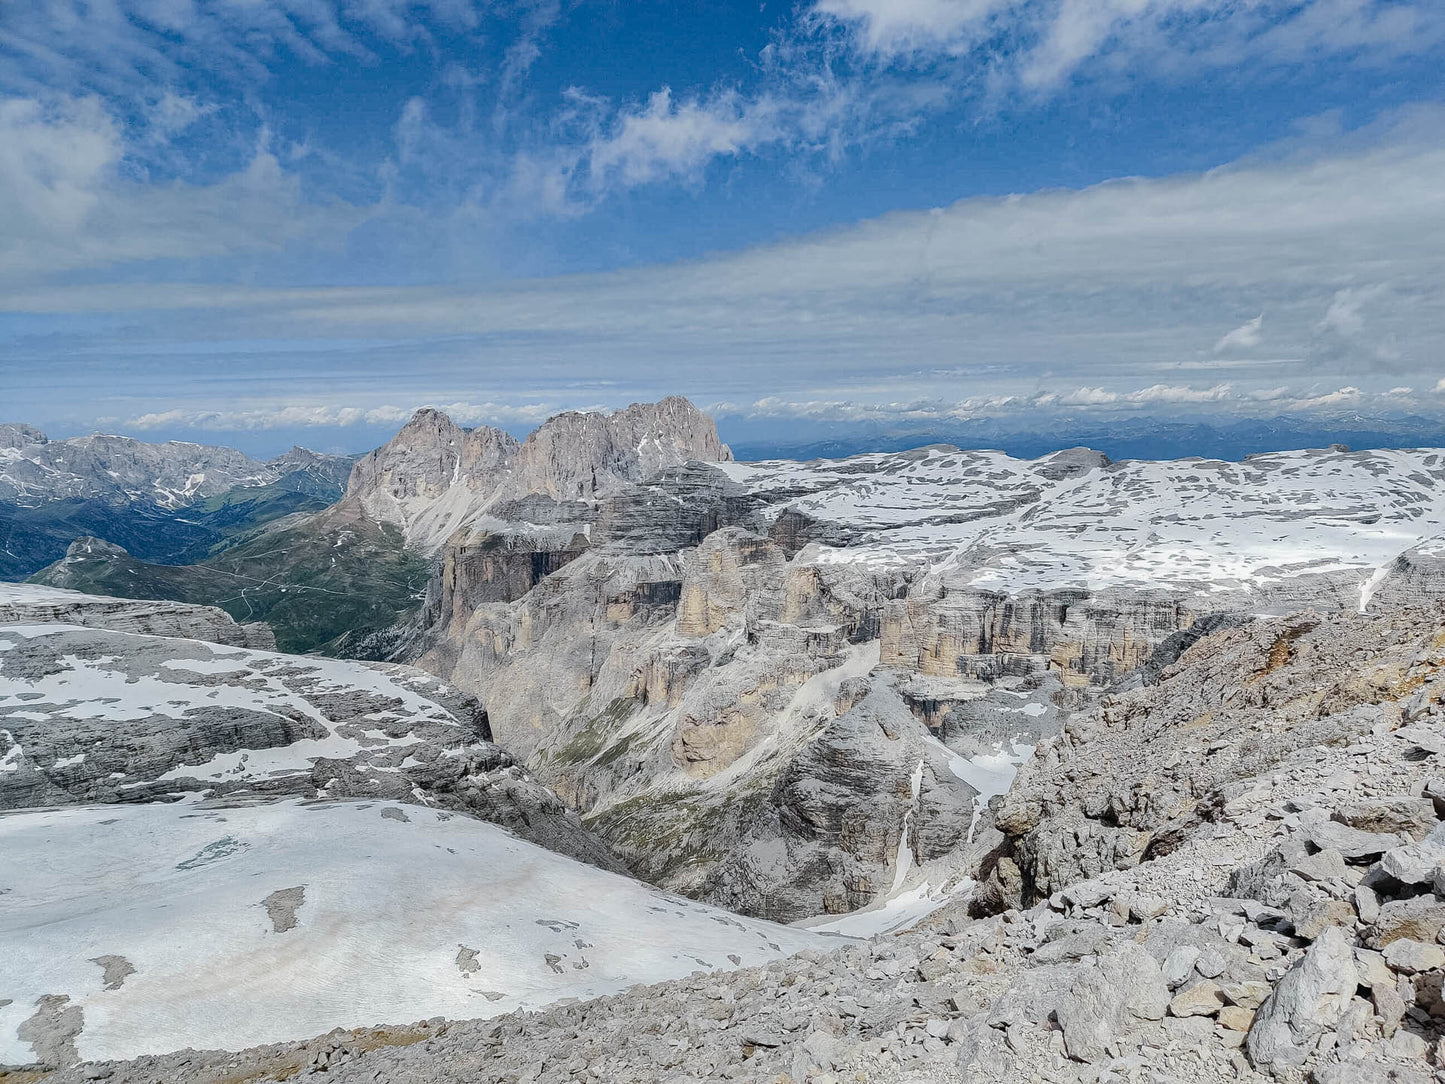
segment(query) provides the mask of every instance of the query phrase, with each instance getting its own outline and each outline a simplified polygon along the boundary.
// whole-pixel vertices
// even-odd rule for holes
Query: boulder
[[[1106,1054],[1106,1048],[1136,1020],[1162,1020],[1169,1002],[1169,992],[1159,965],[1147,951],[1135,943],[1127,942],[1099,959],[1097,967],[1082,971],[1068,993],[1059,999],[1055,1012],[1063,1033],[1065,1049],[1071,1058],[1082,1061],[1094,1061]]]
[[[1194,983],[1180,991],[1169,1003],[1169,1011],[1172,1016],[1183,1018],[1198,1016],[1214,1016],[1224,1004],[1225,1000],[1220,986],[1212,981],[1205,979]]]
[[[1437,828],[1439,822],[1433,801],[1427,797],[1420,798],[1401,796],[1396,797],[1360,800],[1338,807],[1331,816],[1333,820],[1363,831],[1382,834],[1402,834],[1413,840],[1421,840]]]
[[[1323,932],[1296,966],[1284,976],[1261,1006],[1249,1031],[1246,1044],[1250,1060],[1258,1068],[1278,1073],[1303,1065],[1321,1035],[1335,1026],[1357,985],[1358,979],[1351,945],[1342,930],[1333,926]]]
[[[1380,906],[1370,939],[1372,947],[1382,949],[1394,941],[1407,938],[1423,942],[1433,942],[1445,924],[1445,902],[1432,895],[1423,895],[1411,898],[1387,901]]]
[[[1309,842],[1321,851],[1334,849],[1347,860],[1362,861],[1376,858],[1400,843],[1401,839],[1395,834],[1364,831],[1333,820],[1322,820],[1308,826],[1306,833]]]
[[[1411,974],[1438,969],[1445,966],[1445,952],[1435,943],[1424,943],[1408,938],[1401,938],[1388,944],[1383,951],[1384,960],[1393,970]]]

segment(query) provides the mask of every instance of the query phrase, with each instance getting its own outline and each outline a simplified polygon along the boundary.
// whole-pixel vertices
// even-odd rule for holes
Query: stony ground
[[[1095,1084],[1281,1080],[1341,1084],[1444,1081],[1445,881],[1445,620],[1435,611],[1369,619],[1351,616],[1256,622],[1203,639],[1153,686],[1121,692],[1043,751],[998,812],[1003,833],[974,912],[1000,906],[1003,912],[971,918],[963,904],[935,915],[925,928],[754,968],[687,978],[594,1001],[479,1021],[426,1023],[324,1036],[309,1043],[234,1053],[193,1052],[7,1079],[223,1082],[306,1079],[346,1082],[674,1082],[720,1079],[758,1082],[939,1081]]]

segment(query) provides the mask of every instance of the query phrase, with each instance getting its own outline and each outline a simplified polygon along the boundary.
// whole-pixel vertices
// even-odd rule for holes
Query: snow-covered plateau
[[[732,915],[554,854],[475,819],[414,805],[290,800],[264,804],[161,804],[90,806],[0,815],[0,991],[0,1064],[60,1060],[70,1045],[83,1059],[114,1058],[193,1047],[237,1049],[263,1042],[305,1038],[331,1029],[434,1017],[482,1017],[690,974],[758,963],[839,940]]]
[[[939,447],[815,462],[723,463],[713,467],[768,503],[768,515],[794,514],[850,532],[841,545],[824,545],[819,560],[920,565],[960,586],[1012,593],[1063,587],[1161,589],[1184,587],[1203,592],[1246,590],[1310,573],[1351,575],[1362,590],[1375,572],[1415,547],[1439,548],[1445,529],[1445,454],[1438,450],[1306,450],[1255,455],[1242,462],[1197,459],[1113,462],[1082,449],[1029,461],[999,453]]]

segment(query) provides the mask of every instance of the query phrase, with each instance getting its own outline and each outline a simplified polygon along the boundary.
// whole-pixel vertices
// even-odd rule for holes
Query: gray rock
[[[1424,846],[1420,844],[1412,844],[1407,846],[1393,849],[1385,853],[1380,862],[1380,868],[1391,877],[1406,885],[1432,885],[1442,866],[1445,861],[1445,853],[1432,846]]]
[[[1209,946],[1200,954],[1195,963],[1195,970],[1202,976],[1209,979],[1215,979],[1223,975],[1228,964],[1228,960],[1222,951],[1216,946]]]
[[[1302,856],[1291,863],[1290,870],[1307,881],[1320,881],[1343,880],[1348,873],[1343,856],[1338,849],[1329,848],[1310,855]]]
[[[1181,1018],[1216,1015],[1225,1002],[1225,997],[1219,985],[1212,981],[1204,979],[1187,986],[1174,995],[1167,1005],[1172,1016]]]
[[[1065,1049],[1072,1059],[1093,1062],[1104,1056],[1108,1046],[1135,1021],[1162,1019],[1169,1003],[1169,992],[1158,964],[1143,948],[1130,941],[1099,958],[1097,968],[1086,968],[1079,972],[1071,988],[1058,1002],[1055,1013],[1063,1033]]]
[[[1200,950],[1192,945],[1180,945],[1169,952],[1163,964],[1162,973],[1168,987],[1173,990],[1183,985],[1194,973],[1195,964],[1200,955]]]
[[[1393,969],[1409,974],[1439,969],[1445,966],[1445,952],[1435,943],[1423,943],[1407,938],[1401,938],[1388,943],[1383,950],[1384,961]]]
[[[476,701],[423,672],[408,667],[372,665],[211,646],[201,642],[93,629],[44,626],[24,633],[0,631],[10,644],[0,655],[0,753],[14,769],[0,772],[0,809],[122,801],[172,800],[187,795],[233,799],[243,797],[370,798],[427,803],[493,821],[542,846],[619,873],[624,867],[560,800],[489,739],[486,716]],[[98,699],[127,706],[117,719],[100,716],[85,706]],[[327,740],[350,755],[318,758],[312,743]],[[405,818],[395,806],[379,817]],[[44,680],[48,694],[28,691]]]
[[[1083,971],[1066,994],[1059,999],[1055,1012],[1063,1037],[1065,1049],[1072,1059],[1088,1062],[1097,1061],[1107,1056],[1109,1044],[1113,1043],[1125,1025],[1126,993],[1098,969],[1090,968]]]
[[[138,634],[203,640],[225,645],[272,650],[277,645],[270,629],[261,623],[239,623],[220,608],[165,601],[129,599],[92,595],[56,587],[25,584],[0,583],[0,625],[66,624]]]
[[[1343,804],[1334,810],[1331,818],[1351,827],[1373,833],[1403,835],[1413,840],[1421,840],[1438,827],[1439,822],[1433,801],[1428,798],[1401,797],[1366,799]]]
[[[1307,951],[1299,963],[1285,975],[1259,1009],[1246,1041],[1249,1056],[1256,1067],[1278,1072],[1303,1065],[1319,1037],[1334,1027],[1356,987],[1357,975],[1351,947],[1343,932],[1333,927],[1324,931]]]
[[[1333,820],[1320,820],[1306,827],[1306,833],[1311,843],[1321,850],[1335,850],[1346,859],[1359,860],[1376,858],[1400,843],[1399,835],[1364,831]]]
[[[1380,949],[1399,939],[1406,938],[1422,942],[1433,942],[1445,925],[1445,902],[1432,895],[1423,895],[1417,897],[1387,901],[1381,905],[1369,938],[1370,946]]]

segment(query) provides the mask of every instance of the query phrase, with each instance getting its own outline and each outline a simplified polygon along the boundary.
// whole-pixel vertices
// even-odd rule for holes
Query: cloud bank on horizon
[[[1437,75],[1445,53],[1445,8],[1425,0],[815,0],[788,7],[461,0],[285,0],[258,6],[214,0],[17,0],[0,10],[0,374],[7,417],[74,432],[97,426],[157,435],[391,428],[419,404],[440,405],[462,421],[525,427],[562,408],[617,405],[674,392],[751,419],[958,420],[1076,415],[1274,415],[1337,411],[1445,415],[1445,111]]]

